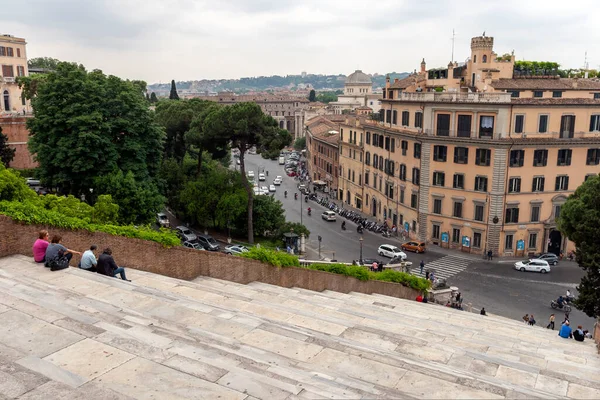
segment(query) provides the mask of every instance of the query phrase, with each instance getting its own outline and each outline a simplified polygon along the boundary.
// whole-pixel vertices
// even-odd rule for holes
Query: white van
[[[284,156],[280,156],[279,159],[279,165],[284,165],[285,163],[285,158]]]

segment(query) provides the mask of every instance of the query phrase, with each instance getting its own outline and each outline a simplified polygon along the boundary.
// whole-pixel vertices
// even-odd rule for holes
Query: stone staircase
[[[581,343],[559,338],[556,332],[493,316],[486,317],[443,307],[378,295],[312,291],[253,283],[245,285],[203,277],[190,282],[128,269],[129,283],[76,269],[51,272],[23,256],[0,258],[0,397],[28,399],[216,398],[220,399],[495,398],[600,398],[600,362],[593,341]]]

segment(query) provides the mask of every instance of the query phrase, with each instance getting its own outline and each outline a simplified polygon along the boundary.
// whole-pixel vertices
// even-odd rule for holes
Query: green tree
[[[243,177],[246,176],[244,159],[247,151],[254,146],[269,151],[275,149],[280,150],[291,142],[291,135],[285,130],[280,129],[277,122],[271,117],[264,114],[259,106],[255,103],[239,103],[219,108],[207,115],[203,124],[203,131],[208,139],[219,143],[222,148],[230,143],[231,147],[239,149],[240,169]],[[248,243],[254,243],[253,210],[254,199],[252,188],[248,180],[244,178],[243,182],[248,198],[247,208],[248,212]]]
[[[93,207],[92,216],[92,222],[100,224],[117,224],[119,217],[118,219],[119,206],[113,202],[111,195],[100,195],[96,201]]]
[[[150,102],[150,96],[148,92],[145,93],[145,98],[147,102]]]
[[[179,100],[179,97],[177,91],[176,85],[174,79],[173,81],[172,79],[170,92],[169,99],[174,100]]]
[[[8,137],[2,133],[2,129],[0,126],[0,163],[4,164],[4,166],[9,167],[10,162],[14,159],[16,149],[10,148],[8,145]]]
[[[299,151],[305,149],[306,147],[306,138],[304,137],[299,137],[301,138],[297,138],[294,143],[294,148]]]
[[[28,60],[28,67],[29,69],[33,68],[37,68],[44,69],[52,71],[57,69],[57,67],[60,62],[60,60],[54,58],[46,57],[39,57],[37,58],[33,58]]]
[[[197,163],[196,176],[200,176],[202,168],[203,155],[206,150],[211,154],[213,159],[225,159],[230,154],[228,144],[218,141],[213,140],[210,136],[204,129],[204,122],[208,115],[217,110],[221,106],[212,102],[207,102],[202,110],[195,115],[185,136],[185,140],[189,153],[197,156]],[[227,162],[226,166],[230,165]]]
[[[316,96],[316,100],[320,102],[327,103],[334,102],[338,100],[338,96],[335,92],[331,92],[330,91],[326,92],[322,92],[320,93]]]
[[[576,260],[579,265],[586,273],[577,288],[579,295],[575,302],[575,306],[591,317],[595,318],[600,316],[600,175],[586,180],[568,199],[561,209],[560,217],[558,221],[558,227],[560,231],[576,244]]]
[[[280,225],[276,232],[277,239],[283,239],[284,237],[283,235],[286,233],[292,232],[298,235],[304,234],[305,238],[309,238],[310,232],[305,226],[299,223],[286,221],[284,224]]]
[[[153,103],[157,103],[158,101],[158,99],[155,93],[156,92],[152,92],[150,96],[150,102]]]
[[[280,226],[285,225],[285,211],[283,208],[283,204],[272,196],[261,195],[254,199],[253,209],[254,225],[253,223],[254,234],[260,236],[271,236],[275,234]]]
[[[0,162],[0,201],[15,201],[19,202],[32,201],[39,201],[38,196],[26,183],[25,179],[20,176],[16,171],[7,168]]]
[[[132,172],[138,181],[143,182],[155,177],[160,164],[163,134],[161,129],[153,120],[152,114],[139,91],[139,86],[114,76],[106,76],[99,69],[89,73],[83,66],[70,63],[58,63],[56,71],[45,75],[37,86],[37,94],[32,99],[35,116],[27,122],[30,133],[29,147],[39,164],[39,176],[46,185],[59,187],[63,193],[77,195],[87,193],[96,179],[118,169]]]
[[[143,224],[151,222],[157,212],[161,211],[164,203],[164,198],[160,194],[156,185],[151,181],[139,181],[131,171],[124,173],[120,170],[116,170],[101,177],[96,178],[95,184],[96,188],[95,192],[111,195],[113,200],[119,207],[119,212],[118,219],[119,223],[124,225],[133,224]]]
[[[315,102],[316,100],[316,93],[314,89],[312,89],[309,94],[308,100],[311,102]]]

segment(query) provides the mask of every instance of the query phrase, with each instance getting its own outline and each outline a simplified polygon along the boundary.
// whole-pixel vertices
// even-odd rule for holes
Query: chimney
[[[386,76],[386,83],[385,87],[388,88],[390,87],[390,78],[389,74],[387,75]]]
[[[420,71],[421,73],[425,73],[426,71],[426,63],[423,57],[421,64],[420,63],[421,68]]]
[[[400,80],[397,78],[396,78],[394,79],[394,83],[396,83]]]

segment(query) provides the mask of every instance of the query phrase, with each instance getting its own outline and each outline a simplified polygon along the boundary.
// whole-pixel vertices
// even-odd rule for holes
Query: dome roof
[[[356,70],[356,71],[348,76],[345,81],[345,84],[372,84],[372,82],[371,78],[360,70]]]

